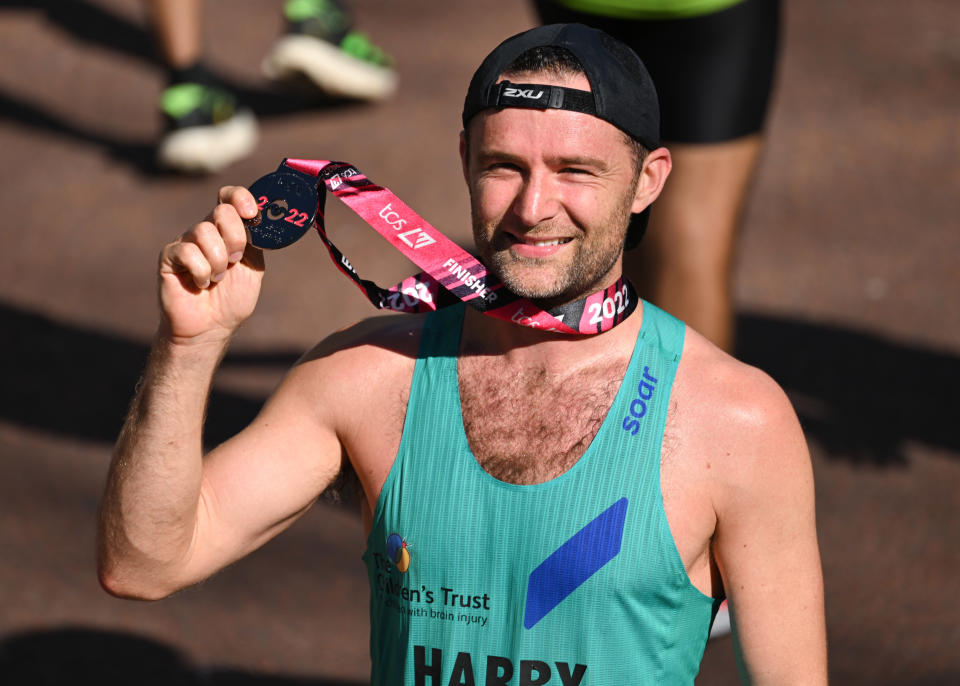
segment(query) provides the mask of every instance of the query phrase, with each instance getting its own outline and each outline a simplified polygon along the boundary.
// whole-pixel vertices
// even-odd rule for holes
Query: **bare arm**
[[[201,442],[204,411],[212,377],[234,331],[252,313],[259,293],[263,264],[261,252],[247,245],[240,215],[250,217],[257,212],[251,195],[243,188],[225,188],[209,221],[202,222],[163,249],[160,260],[159,285],[162,319],[141,385],[117,443],[100,511],[98,561],[100,580],[109,592],[128,597],[159,598],[202,579],[257,547],[304,512],[339,469],[341,455],[336,435],[324,417],[307,409],[313,406],[307,370],[294,370],[251,426],[204,457]]]
[[[726,476],[715,503],[717,522],[714,550],[730,604],[744,681],[753,684],[825,684],[827,680],[823,583],[815,522],[813,476],[808,450],[794,412],[783,392],[766,376],[751,369],[745,399],[736,404],[734,417],[729,417],[731,456],[727,462]]]

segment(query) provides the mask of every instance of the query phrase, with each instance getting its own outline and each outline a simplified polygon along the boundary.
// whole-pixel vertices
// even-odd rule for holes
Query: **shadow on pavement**
[[[154,61],[155,57],[153,36],[146,30],[88,0],[73,0],[66,2],[59,0],[7,0],[3,5],[8,9],[31,9],[41,11],[49,22],[60,30],[71,35],[76,39],[99,44],[130,56],[147,61]],[[147,12],[146,2],[142,11]]]
[[[738,357],[768,372],[790,393],[808,436],[821,441],[831,457],[881,465],[905,464],[905,443],[912,440],[960,453],[960,435],[955,431],[960,402],[949,390],[960,386],[960,357],[892,341],[873,334],[792,319],[746,314],[738,319]],[[0,369],[5,391],[0,398],[0,419],[45,431],[112,444],[119,430],[148,351],[149,344],[61,322],[0,302]],[[265,399],[214,389],[205,433],[208,444],[218,444],[249,424]],[[270,353],[228,354],[223,367],[275,368],[278,374],[294,363],[302,350],[278,350]]]
[[[830,457],[879,464],[906,464],[905,442],[916,441],[955,452],[960,451],[960,434],[956,430],[956,419],[960,414],[960,403],[954,390],[960,383],[960,356],[901,343],[872,334],[830,325],[748,313],[737,318],[737,358],[767,371],[790,395],[806,433],[822,442]]]
[[[20,634],[6,638],[0,644],[0,680],[6,686],[61,686],[65,684],[96,684],[100,686],[228,686],[361,686],[361,682],[350,682],[338,680],[296,678],[208,668],[201,669],[189,663],[172,648],[147,638],[106,631],[71,627],[62,629]]]
[[[48,111],[33,104],[23,101],[0,90],[0,118],[7,119],[57,137],[66,138],[101,148],[113,158],[137,168],[143,173],[160,175],[163,173],[155,163],[155,146],[153,140],[121,140],[96,131],[84,129],[58,114]]]
[[[148,343],[81,328],[22,310],[0,302],[0,378],[4,379],[4,392],[0,397],[0,418],[20,425],[58,434],[111,443],[116,439],[148,354]],[[215,445],[234,435],[253,419],[266,399],[214,389],[204,436],[208,444]],[[228,354],[223,363],[225,367],[266,367],[284,370],[293,364],[303,351],[289,350],[266,354]]]
[[[127,57],[132,57],[162,69],[154,48],[155,40],[149,31],[86,0],[13,0],[5,3],[0,9],[20,8],[41,11],[49,22],[75,39],[111,49]],[[43,131],[101,147],[115,159],[130,165],[147,175],[168,175],[172,173],[159,168],[154,160],[154,140],[123,140],[82,128],[60,114],[35,106],[10,93],[0,91],[0,117]],[[361,107],[363,103],[326,96],[315,89],[297,83],[260,88],[237,82],[216,72],[215,77],[262,120],[298,112]]]

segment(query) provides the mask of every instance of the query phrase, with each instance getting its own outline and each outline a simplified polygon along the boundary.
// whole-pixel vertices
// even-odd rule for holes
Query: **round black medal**
[[[249,187],[257,203],[259,211],[256,218],[244,220],[250,243],[261,249],[276,249],[285,247],[299,240],[313,224],[318,208],[317,179],[282,166],[282,169],[260,178]]]

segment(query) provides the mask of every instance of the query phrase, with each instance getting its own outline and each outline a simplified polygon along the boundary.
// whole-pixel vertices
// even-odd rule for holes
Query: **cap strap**
[[[484,106],[493,108],[518,107],[541,109],[563,109],[596,116],[596,109],[592,92],[558,86],[538,84],[517,84],[507,81],[502,81],[495,84],[490,88]]]

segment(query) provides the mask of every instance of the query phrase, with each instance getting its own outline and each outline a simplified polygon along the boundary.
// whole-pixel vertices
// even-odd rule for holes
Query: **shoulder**
[[[688,328],[680,364],[678,368],[673,399],[680,433],[690,454],[711,462],[714,479],[742,486],[809,469],[809,456],[796,413],[783,389],[765,372],[737,360],[712,344],[699,334]]]
[[[679,383],[683,384],[682,391],[698,402],[718,404],[714,409],[725,415],[725,419],[741,424],[772,420],[778,416],[778,411],[790,410],[790,403],[782,389],[766,372],[740,361],[717,347],[691,328],[687,327],[683,351],[677,375]]]
[[[358,361],[396,358],[415,359],[419,345],[420,338],[427,315],[383,315],[362,320],[340,330],[323,339],[299,361],[297,365],[308,364],[318,361],[330,361],[339,366],[348,361]]]
[[[342,410],[353,416],[373,399],[404,401],[415,364],[421,335],[426,315],[386,315],[363,320],[336,332],[319,342],[299,360],[289,372],[279,390],[297,395],[314,408],[335,414]]]

